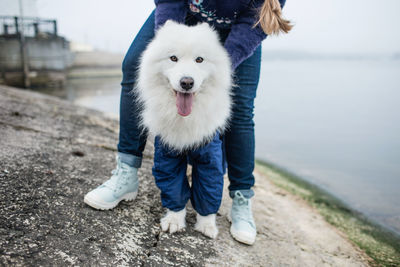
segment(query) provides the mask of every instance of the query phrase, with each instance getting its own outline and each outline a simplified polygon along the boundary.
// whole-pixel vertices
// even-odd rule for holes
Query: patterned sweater
[[[267,36],[259,26],[253,27],[257,18],[258,10],[264,2],[264,0],[173,0],[155,0],[156,8],[155,19],[156,29],[165,23],[169,19],[176,21],[183,24],[187,15],[189,14],[196,17],[199,21],[207,22],[217,28],[224,28],[231,29],[229,34],[224,44],[231,58],[233,68],[235,68],[246,59],[252,55],[255,50]],[[279,0],[282,8],[287,0]]]

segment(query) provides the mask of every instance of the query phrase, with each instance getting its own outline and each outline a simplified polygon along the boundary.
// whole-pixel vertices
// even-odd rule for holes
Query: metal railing
[[[44,36],[47,37],[57,37],[58,33],[56,20],[42,19],[33,17],[15,16],[0,16],[0,21],[2,21],[2,28],[0,28],[0,38],[14,38],[18,39],[20,47],[21,63],[22,70],[23,76],[23,83],[25,88],[29,88],[31,83],[29,76],[30,71],[29,68],[29,63],[27,47],[26,42],[26,37],[32,37],[36,38]]]
[[[0,29],[0,36],[7,36],[20,35],[22,32],[25,36],[29,36],[36,37],[42,35],[58,36],[57,22],[56,20],[48,19],[42,19],[34,17],[29,17],[7,16],[0,16],[0,19],[2,26]]]

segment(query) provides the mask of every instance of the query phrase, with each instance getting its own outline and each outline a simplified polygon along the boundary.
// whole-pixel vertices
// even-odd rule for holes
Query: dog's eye
[[[170,59],[171,61],[176,62],[178,61],[178,58],[175,56],[171,56]]]
[[[197,57],[196,60],[197,63],[202,63],[204,59],[201,57]]]

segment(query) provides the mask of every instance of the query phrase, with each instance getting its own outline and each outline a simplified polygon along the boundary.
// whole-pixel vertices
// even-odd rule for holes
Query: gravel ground
[[[75,106],[59,99],[0,85],[0,265],[62,266],[67,265],[92,266],[102,265],[135,266],[139,265],[150,266],[203,266],[207,265],[230,266],[368,266],[367,257],[346,240],[340,232],[330,226],[313,210],[299,199],[272,185],[267,178],[256,172],[255,198],[253,208],[258,229],[258,236],[255,246],[245,246],[234,241],[229,234],[229,224],[226,217],[229,210],[230,200],[225,191],[222,207],[217,217],[220,233],[216,240],[211,240],[194,231],[195,214],[189,206],[187,229],[180,233],[171,235],[160,232],[159,220],[163,213],[158,190],[151,175],[152,157],[152,146],[150,142],[146,148],[143,165],[140,171],[140,192],[135,202],[124,202],[112,211],[97,211],[83,204],[84,194],[108,178],[114,166],[118,131],[118,122],[105,117],[102,113]]]

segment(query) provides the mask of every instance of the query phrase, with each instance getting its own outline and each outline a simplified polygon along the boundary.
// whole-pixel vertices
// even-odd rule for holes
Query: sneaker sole
[[[237,231],[231,226],[230,228],[230,232],[233,238],[239,242],[243,243],[247,245],[253,245],[255,242],[255,237],[248,236],[246,233]]]
[[[85,203],[95,209],[102,210],[109,210],[114,208],[123,200],[127,201],[131,201],[135,199],[137,197],[138,191],[134,191],[136,192],[127,193],[115,201],[110,203],[101,202],[92,198],[91,198],[86,195],[84,198],[84,203]]]
[[[247,245],[253,245],[255,242],[255,237],[250,237],[244,233],[235,230],[231,224],[230,230],[230,232],[233,238],[237,241],[243,243]],[[227,220],[231,223],[232,223],[232,220],[230,214],[227,215]]]

